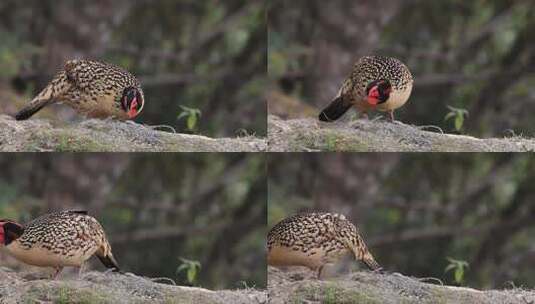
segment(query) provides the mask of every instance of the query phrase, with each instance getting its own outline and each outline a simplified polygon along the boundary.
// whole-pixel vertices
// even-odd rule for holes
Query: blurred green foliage
[[[191,108],[184,106],[180,106],[181,110],[182,110],[177,117],[177,120],[182,120],[180,119],[185,118],[186,124],[188,131],[195,131],[197,126],[198,121],[201,116],[201,111],[198,109]]]
[[[182,257],[178,259],[182,262],[181,263],[176,270],[176,274],[179,275],[182,273],[186,273],[187,282],[191,285],[195,283],[197,278],[198,273],[201,268],[201,265],[199,261],[191,260]]]
[[[453,122],[454,130],[460,133],[462,129],[464,124],[465,117],[468,117],[468,111],[464,109],[456,108],[451,106],[447,106],[450,112],[447,113],[444,119],[445,121],[452,120]]]
[[[453,272],[454,281],[457,285],[461,285],[464,281],[465,274],[465,270],[470,267],[466,261],[457,260],[449,257],[447,257],[447,259],[449,263],[443,272],[447,273],[451,271]]]

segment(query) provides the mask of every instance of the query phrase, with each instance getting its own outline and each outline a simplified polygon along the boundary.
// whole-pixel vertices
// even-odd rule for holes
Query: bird
[[[26,120],[46,106],[55,103],[64,103],[73,108],[78,113],[93,118],[106,118],[110,117],[122,120],[133,119],[141,112],[144,106],[144,95],[139,81],[132,74],[121,68],[112,64],[92,60],[77,59],[67,61],[64,66],[44,89],[14,116],[16,120]]]
[[[111,247],[99,222],[93,217],[88,215],[87,211],[79,210],[68,210],[45,214],[24,225],[12,220],[0,219],[0,245],[5,246],[7,253],[20,261],[30,265],[42,267],[52,267],[55,271],[51,278],[55,280],[65,266],[79,267],[81,273],[84,263],[95,254],[105,267],[117,271],[121,271],[112,253]]]
[[[374,110],[388,112],[390,121],[394,122],[394,110],[404,105],[410,97],[414,81],[411,73],[406,65],[396,58],[381,56],[363,56],[354,65],[351,74],[343,83],[336,96],[327,107],[320,112],[319,117],[320,121],[330,122],[338,119],[353,106],[367,118],[367,111]]]
[[[347,253],[352,253],[357,261],[361,261],[372,271],[383,271],[367,248],[355,225],[348,220],[341,214],[325,212],[310,212],[291,216],[278,223],[269,231],[267,239],[268,254],[267,256],[268,264],[274,266],[303,266],[307,267],[316,273],[316,277],[320,280],[323,267],[327,264],[334,263]]]

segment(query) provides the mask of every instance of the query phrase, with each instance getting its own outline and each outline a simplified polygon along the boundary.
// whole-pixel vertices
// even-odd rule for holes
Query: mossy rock
[[[535,150],[535,140],[518,137],[508,138],[495,138],[481,139],[469,136],[448,134],[426,131],[421,128],[397,122],[392,123],[384,120],[372,120],[360,119],[353,121],[346,121],[327,123],[319,121],[315,118],[310,118],[283,120],[276,116],[270,115],[268,119],[268,139],[269,151],[276,152],[296,152],[309,151],[322,152],[326,151],[359,152],[522,152]]]
[[[234,138],[210,138],[205,136],[173,133],[156,130],[150,127],[132,122],[124,122],[109,120],[90,119],[75,123],[67,123],[59,122],[54,126],[50,121],[41,119],[32,119],[24,121],[17,121],[6,115],[0,115],[0,151],[11,152],[59,151],[74,152],[212,152],[261,152],[267,150],[267,144],[265,139],[250,136]]]

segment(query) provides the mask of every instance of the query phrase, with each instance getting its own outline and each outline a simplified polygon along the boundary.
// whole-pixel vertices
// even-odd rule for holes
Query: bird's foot
[[[83,276],[83,272],[84,274],[85,270],[86,263],[82,263],[79,268],[78,274],[78,278],[81,279]]]
[[[388,274],[388,272],[381,267],[376,269],[375,268],[372,272],[374,273],[381,274]]]
[[[54,272],[50,278],[52,280],[56,280],[63,268],[64,267],[54,267]]]

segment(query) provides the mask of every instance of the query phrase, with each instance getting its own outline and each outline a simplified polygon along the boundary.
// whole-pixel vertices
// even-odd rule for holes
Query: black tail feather
[[[319,120],[321,121],[330,122],[338,119],[339,118],[348,111],[351,106],[351,104],[350,103],[346,103],[343,98],[339,96],[330,103],[319,115]]]
[[[106,268],[110,268],[114,269],[114,271],[120,272],[120,268],[119,268],[118,264],[112,255],[111,254],[107,256],[103,256],[97,255],[97,256],[102,263]]]
[[[25,120],[29,118],[35,114],[37,112],[47,105],[51,103],[50,101],[41,101],[33,102],[32,100],[32,102],[19,111],[15,116],[16,121],[17,120]]]
[[[370,255],[369,257],[365,257],[362,261],[370,270],[374,271],[378,271],[378,272],[382,271],[382,267],[376,262],[374,258]]]

